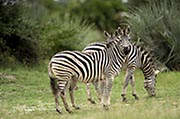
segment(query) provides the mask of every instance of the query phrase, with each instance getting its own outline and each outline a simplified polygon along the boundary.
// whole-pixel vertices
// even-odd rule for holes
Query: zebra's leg
[[[121,97],[122,95],[122,101],[125,102],[127,101],[126,95],[126,91],[129,81],[128,75],[128,71],[127,69],[126,73],[123,86],[122,92]]]
[[[86,85],[86,90],[88,98],[87,99],[91,104],[95,104],[95,102],[92,98],[90,89],[90,85],[92,84],[88,83]]]
[[[107,111],[109,109],[110,103],[111,89],[112,91],[113,79],[115,78],[111,77],[109,78],[108,79],[107,77],[106,82],[104,90],[103,101],[103,106]]]
[[[63,102],[65,108],[67,112],[72,113],[72,111],[70,109],[66,100],[66,92],[65,91],[67,87],[68,83],[66,80],[66,82],[64,81],[58,84],[58,85],[61,91],[60,90],[60,95]],[[62,81],[61,79],[60,81]]]
[[[102,89],[104,84],[102,83],[101,82],[102,81],[96,81],[94,82],[93,83],[93,84],[95,88],[97,95],[99,101],[101,102],[102,93]],[[99,84],[101,83],[103,85],[100,85],[102,87],[99,87]]]
[[[62,113],[59,107],[59,103],[58,98],[60,96],[56,95],[55,98],[56,107],[56,111],[60,114]]]
[[[130,78],[130,83],[132,87],[132,94],[137,101],[139,99],[136,93],[135,84],[134,74],[132,74],[132,76]]]
[[[123,87],[121,97],[122,95],[123,100],[122,98],[122,101],[125,102],[127,101],[126,96],[126,91],[128,84],[131,79],[133,79],[133,77],[132,77],[134,73],[135,69],[135,68],[133,65],[132,67],[128,67],[126,73],[125,79]]]
[[[50,77],[50,82],[52,91],[55,98],[56,110],[60,115],[62,113],[60,108],[59,107],[59,103],[58,99],[59,95],[59,91],[57,87],[55,86],[57,85],[55,80],[58,80]]]
[[[71,81],[69,89],[69,92],[72,105],[75,109],[80,109],[80,107],[75,105],[74,100],[74,89],[75,91],[77,81]]]
[[[100,100],[100,104],[104,104],[104,94],[106,82],[105,78],[104,80],[101,80],[100,82],[99,95],[98,99]]]

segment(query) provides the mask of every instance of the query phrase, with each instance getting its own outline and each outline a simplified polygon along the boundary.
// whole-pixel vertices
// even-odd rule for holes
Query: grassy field
[[[121,73],[119,77],[117,77],[114,83],[111,98],[111,107],[109,111],[105,111],[99,103],[94,105],[87,102],[86,98],[85,85],[81,83],[78,84],[79,88],[75,93],[75,97],[77,104],[82,108],[79,110],[74,110],[73,108],[74,114],[68,114],[65,110],[60,100],[63,111],[63,115],[59,115],[55,110],[54,98],[51,92],[50,87],[47,71],[46,65],[33,68],[25,68],[21,67],[17,68],[7,68],[9,69],[0,68],[0,119],[57,119],[61,118],[62,119],[180,119],[180,72],[175,72],[161,73],[157,78],[157,96],[154,98],[149,98],[146,92],[143,87],[143,74],[139,71],[135,72],[136,86],[137,92],[141,100],[135,101],[131,95],[131,88],[129,85],[127,92],[128,103],[123,103],[120,96],[124,77],[124,72]],[[94,99],[98,102],[93,88],[92,87],[93,95]],[[68,101],[70,105],[69,96]]]

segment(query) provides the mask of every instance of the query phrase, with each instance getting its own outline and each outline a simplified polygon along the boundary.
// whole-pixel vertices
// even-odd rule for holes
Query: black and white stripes
[[[117,62],[116,65],[117,68],[120,65],[126,66],[127,70],[126,69],[126,74],[122,92],[123,101],[126,101],[126,96],[125,98],[126,93],[126,89],[128,85],[129,81],[132,87],[132,95],[136,98],[134,99],[138,99],[138,97],[136,93],[135,87],[134,72],[136,68],[140,68],[143,72],[145,78],[144,82],[144,86],[148,92],[148,93],[150,96],[154,96],[155,94],[155,77],[157,72],[155,72],[155,68],[151,57],[150,56],[148,52],[141,47],[135,44],[130,44],[127,50],[123,50],[121,51],[125,53],[121,53],[126,55],[122,56],[122,55],[117,56],[122,58],[118,58],[122,60],[121,62]],[[84,48],[83,52],[91,53],[94,52],[104,49],[105,45],[106,44],[100,43],[93,43]],[[88,83],[87,88],[88,95],[88,99],[90,102],[94,102],[92,99],[89,87],[90,86]],[[127,36],[127,35],[122,32],[123,29],[118,28],[118,30],[120,37]],[[126,40],[130,40],[128,38],[124,38],[124,42]],[[123,64],[118,64],[118,63],[122,63]]]
[[[60,113],[58,97],[61,96],[65,109],[70,113],[72,112],[69,107],[66,101],[66,94],[64,90],[69,89],[70,96],[72,105],[75,109],[79,109],[79,107],[75,105],[73,92],[76,87],[77,80],[86,84],[93,83],[98,94],[99,99],[101,100],[101,105],[102,103],[106,110],[110,104],[110,96],[113,82],[114,78],[118,75],[124,65],[127,65],[127,68],[125,82],[123,88],[122,94],[123,100],[126,100],[126,90],[129,80],[133,88],[132,95],[138,100],[137,94],[136,96],[134,77],[134,72],[137,67],[142,69],[145,78],[144,85],[150,96],[155,96],[155,70],[152,59],[147,52],[140,47],[134,44],[130,44],[130,31],[129,27],[121,30],[120,28],[114,33],[116,34],[111,35],[106,32],[104,33],[107,37],[107,41],[104,43],[95,43],[91,44],[82,51],[63,51],[54,55],[50,60],[48,70],[51,83],[51,87],[54,95],[55,96],[56,110]],[[93,101],[90,95],[89,90],[87,90],[88,94],[88,100]],[[98,82],[100,82],[100,88],[98,88]]]
[[[154,96],[156,94],[155,91],[155,83],[156,71],[152,58],[148,52],[141,47],[135,44],[132,44],[130,47],[130,51],[128,55],[125,58],[125,63],[123,63],[127,66],[126,75],[122,91],[123,102],[124,101],[126,100],[125,94],[126,96],[126,89],[129,81],[132,87],[132,95],[136,98],[134,99],[138,99],[138,97],[136,93],[135,87],[134,72],[136,68],[140,68],[142,71],[144,75],[144,86],[150,96]]]
[[[119,42],[123,40],[119,37],[116,37],[111,35],[106,32],[105,31],[105,35],[109,38],[108,39],[103,50],[100,50],[96,52],[91,53],[87,53],[76,51],[64,51],[56,54],[52,57],[50,62],[49,65],[49,76],[51,80],[51,86],[54,93],[56,105],[56,111],[61,112],[57,105],[59,105],[58,98],[59,93],[63,101],[65,107],[68,112],[71,112],[66,101],[65,90],[67,88],[69,88],[71,100],[73,107],[78,108],[74,103],[73,90],[76,86],[76,82],[79,81],[86,83],[94,82],[98,82],[100,80],[104,83],[102,83],[101,100],[105,108],[108,108],[108,105],[110,105],[110,94],[112,86],[112,82],[115,76],[117,76],[122,66],[116,64],[123,64],[120,62],[124,61],[119,56],[124,54],[121,54],[121,48],[123,48],[119,46]]]

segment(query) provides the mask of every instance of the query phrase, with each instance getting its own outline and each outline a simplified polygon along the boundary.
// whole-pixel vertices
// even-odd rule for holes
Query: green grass
[[[93,105],[87,102],[86,96],[85,85],[81,83],[78,83],[79,89],[75,91],[75,95],[76,103],[82,108],[79,110],[75,110],[72,108],[74,112],[73,114],[68,114],[65,110],[60,99],[62,112],[64,113],[60,116],[55,110],[54,98],[51,92],[49,81],[47,73],[47,66],[45,65],[33,68],[23,68],[22,66],[17,68],[10,68],[6,69],[0,68],[0,73],[4,73],[3,74],[0,79],[0,119],[57,119],[61,118],[62,119],[179,119],[180,117],[180,72],[175,72],[161,73],[157,78],[157,96],[154,98],[149,98],[146,92],[143,87],[143,76],[140,71],[136,71],[135,76],[137,93],[140,97],[139,101],[135,101],[131,95],[131,88],[129,85],[127,92],[128,103],[123,103],[120,96],[122,88],[124,77],[124,71],[115,80],[113,87],[111,98],[111,106],[109,111],[105,111],[100,104]],[[94,89],[92,87],[93,98],[98,102]],[[68,97],[68,102],[70,106],[69,94]]]

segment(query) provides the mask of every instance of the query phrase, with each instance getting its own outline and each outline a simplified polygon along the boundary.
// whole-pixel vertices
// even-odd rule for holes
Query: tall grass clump
[[[132,26],[132,30],[135,35],[136,36],[140,38],[141,38],[141,43],[148,46],[148,47],[162,64],[167,67],[171,70],[180,70],[180,46],[179,48],[180,42],[180,11],[179,6],[180,4],[174,0],[154,0],[152,1],[151,1],[147,4],[131,10],[129,22]]]

